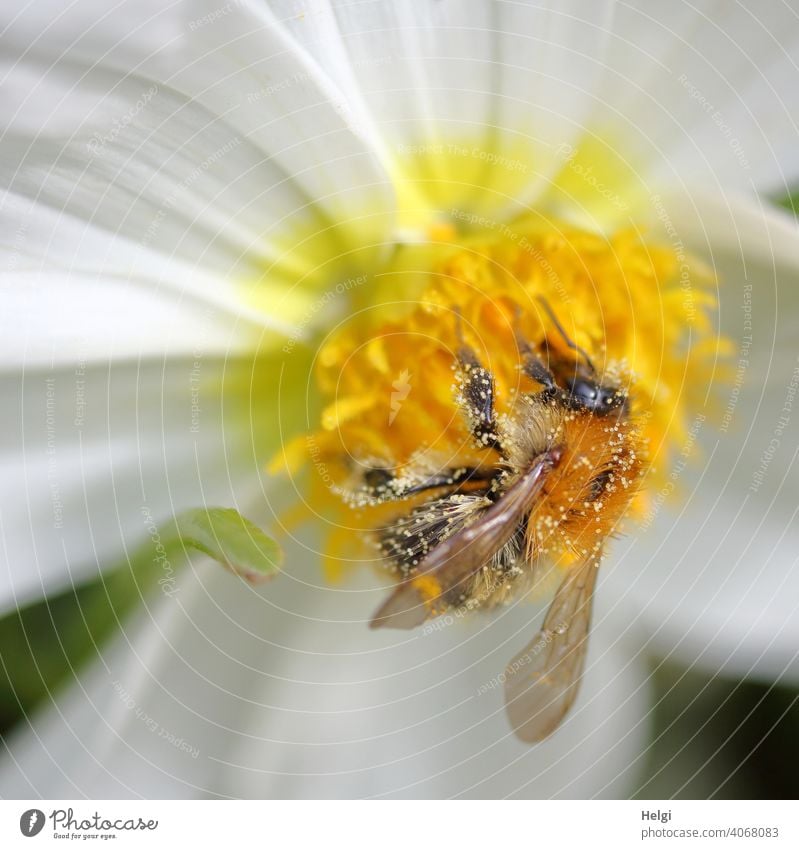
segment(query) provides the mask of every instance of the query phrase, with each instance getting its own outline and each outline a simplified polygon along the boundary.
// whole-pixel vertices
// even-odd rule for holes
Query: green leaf
[[[158,583],[168,595],[173,570],[184,557],[188,548],[199,549],[249,581],[265,580],[276,572],[281,561],[281,553],[277,544],[233,509],[192,509],[169,523],[151,530],[150,537],[125,561],[92,581],[12,612],[0,618],[0,736],[39,705],[53,698],[61,686],[73,679],[78,669],[97,655],[104,642],[113,635],[130,612]]]
[[[4,733],[24,716],[29,715],[38,704],[54,697],[54,692],[74,677],[76,670],[97,655],[100,646],[111,636],[153,583],[156,576],[153,569],[148,567],[144,572],[135,572],[130,568],[122,567],[91,582],[11,612],[0,619],[0,734]]]
[[[785,208],[799,216],[799,191],[792,191],[792,192],[776,200],[777,204]]]
[[[198,508],[185,513],[175,519],[177,535],[184,546],[196,549],[213,558],[235,574],[254,584],[273,576],[279,569],[282,562],[282,552],[278,544],[251,522],[232,508]]]

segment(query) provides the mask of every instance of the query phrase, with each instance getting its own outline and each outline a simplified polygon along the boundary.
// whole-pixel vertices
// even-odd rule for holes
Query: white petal
[[[799,56],[799,31],[794,8],[780,3],[754,10],[744,5],[708,1],[697,5],[680,2],[664,7],[641,2],[617,3],[607,32],[596,30],[606,47],[596,66],[591,108],[582,116],[582,137],[567,139],[553,150],[564,166],[537,204],[588,226],[604,229],[638,223],[651,205],[651,196],[667,191],[760,191],[785,194],[799,177],[799,129],[796,122],[797,89],[794,84]]]
[[[274,0],[271,5],[295,38],[304,45],[317,48],[320,64],[347,89],[355,82],[380,129],[391,145],[406,141],[480,138],[489,129],[516,126],[522,110],[532,127],[563,120],[581,89],[590,85],[589,60],[601,50],[602,39],[596,37],[596,27],[609,20],[611,2],[540,4],[468,4],[445,0],[430,5],[382,1],[356,5],[335,0],[312,0],[303,16],[288,14],[295,4],[287,0]]]
[[[165,338],[173,350],[188,351],[199,324],[194,302],[220,320],[217,350],[225,352],[250,323],[279,329],[310,324],[316,292],[352,273],[362,273],[392,221],[393,190],[370,145],[349,126],[332,83],[263,12],[235,3],[224,20],[207,26],[202,18],[218,9],[214,4],[159,11],[140,3],[125,3],[110,17],[91,2],[78,2],[59,15],[44,2],[30,5],[5,31],[0,67],[7,102],[0,139],[0,186],[3,190],[0,267],[23,315],[14,312],[5,365],[22,351],[46,359],[49,346],[58,348],[73,325],[102,319],[105,333],[116,341],[114,357],[140,353],[144,341],[160,354]],[[189,301],[182,327],[175,320],[177,310]],[[59,323],[51,320],[55,308],[66,308]],[[98,358],[106,339],[97,339]]]
[[[361,4],[315,0],[299,16],[292,2],[271,3],[283,25],[324,67],[354,101],[366,103],[390,159],[393,153],[406,180],[441,204],[509,215],[523,204],[596,223],[625,222],[660,186],[756,188],[779,191],[799,176],[794,75],[799,51],[795,9],[775,4],[763,10],[712,2],[656,9],[642,3],[465,4],[450,0],[427,4],[384,2]],[[420,144],[429,154],[417,171],[402,167],[407,144]],[[435,152],[435,145],[458,152],[447,156]],[[487,160],[487,151],[504,158]]]
[[[755,7],[709,0],[695,4],[680,2],[666,6],[637,1],[617,4],[606,57],[608,69],[602,87],[604,103],[597,105],[597,117],[609,115],[633,161],[638,157],[650,160],[650,177],[665,183],[683,180],[715,187],[785,191],[799,175],[796,114],[799,96],[795,83],[799,46],[796,9],[789,4],[765,4]]]
[[[354,206],[369,206],[371,214],[381,210],[381,203],[391,203],[391,190],[368,142],[357,134],[357,121],[350,122],[345,98],[309,55],[298,52],[268,10],[252,1],[221,6],[211,0],[168,6],[145,2],[121,2],[111,11],[91,0],[79,0],[64,11],[58,3],[39,0],[14,16],[3,37],[6,52],[48,57],[54,66],[42,75],[40,65],[29,72],[35,81],[13,121],[36,131],[43,130],[41,101],[62,81],[67,84],[51,103],[45,129],[82,135],[85,144],[96,130],[102,139],[120,126],[126,148],[136,150],[141,135],[129,132],[128,118],[141,127],[172,131],[171,145],[164,162],[188,139],[173,135],[186,122],[203,135],[209,127],[225,128],[227,140],[238,135],[244,145],[260,152],[261,170],[238,173],[244,185],[236,187],[254,201],[288,175],[294,184],[294,204],[278,203],[275,195],[248,211],[244,202],[236,212],[247,214],[256,232],[264,232],[282,216],[304,214],[297,189],[335,220],[348,217]],[[158,85],[158,94],[135,109],[153,81]],[[158,162],[158,153],[148,144],[149,152]]]
[[[292,37],[313,55],[352,100],[363,104],[378,137],[384,140],[384,158],[395,163],[406,194],[414,190],[431,202],[467,208],[488,216],[494,210],[518,209],[562,163],[552,155],[552,149],[580,132],[582,115],[588,110],[612,2],[565,2],[536,4],[504,3],[463,3],[458,0],[438,0],[435,4],[385,1],[353,4],[334,0],[312,0],[299,15],[292,0],[276,0],[271,5]],[[413,146],[422,147],[422,158],[417,162]],[[513,200],[504,194],[513,188]]]
[[[721,279],[722,324],[736,348],[733,384],[719,384],[715,415],[709,408],[697,412],[708,417],[696,424],[704,455],[675,477],[684,494],[667,501],[648,531],[637,534],[617,549],[619,558],[612,572],[621,611],[626,618],[644,624],[651,635],[649,648],[687,664],[696,663],[712,671],[767,680],[799,680],[799,537],[796,520],[799,501],[799,399],[799,368],[795,328],[799,302],[796,280],[799,272],[799,231],[793,218],[719,197],[665,205],[687,246],[704,252],[713,262]],[[746,324],[751,304],[751,326]]]
[[[244,285],[236,293],[234,287],[187,264],[144,251],[138,253],[123,239],[115,239],[70,217],[57,214],[43,205],[6,196],[0,223],[7,238],[0,248],[0,258],[8,272],[0,275],[3,310],[0,322],[2,359],[0,371],[73,367],[81,363],[106,363],[140,357],[191,356],[200,349],[205,355],[231,356],[242,351],[253,350],[266,326],[272,326],[283,336],[295,330],[288,320],[270,317],[243,301]]]
[[[781,306],[796,307],[796,288],[791,277],[799,268],[799,225],[793,215],[767,201],[729,190],[721,192],[705,192],[698,190],[688,193],[673,187],[650,199],[649,211],[651,235],[666,244],[680,239],[690,250],[704,257],[716,271],[722,285],[719,290],[722,313],[729,303],[729,286],[752,284],[761,292],[766,289],[779,296]],[[735,335],[740,335],[740,325],[725,329]],[[739,301],[734,301],[732,313],[738,314]],[[775,331],[784,332],[781,324]],[[778,316],[772,312],[772,320]]]
[[[383,592],[367,574],[341,588],[316,587],[315,557],[295,551],[287,573],[258,593],[205,564],[181,576],[175,597],[158,599],[104,655],[100,662],[12,743],[0,776],[0,791],[5,796],[187,796],[210,795],[256,797],[566,797],[626,795],[633,787],[646,735],[647,690],[643,670],[626,655],[623,645],[608,641],[600,616],[582,692],[574,711],[555,738],[537,747],[525,747],[509,734],[500,687],[478,696],[478,687],[491,681],[533,632],[531,609],[521,605],[492,619],[457,622],[434,633],[391,634],[368,631],[367,620]]]
[[[191,358],[100,366],[77,363],[70,367],[0,374],[0,396],[6,416],[0,447],[4,472],[0,486],[0,609],[5,610],[97,575],[99,570],[124,565],[148,537],[149,516],[156,525],[187,507],[239,505],[241,496],[259,486],[259,468],[277,447],[281,427],[289,427],[290,398],[283,401],[280,414],[264,408],[263,397],[278,397],[272,385],[278,376],[260,374],[252,360],[215,361],[200,350]]]

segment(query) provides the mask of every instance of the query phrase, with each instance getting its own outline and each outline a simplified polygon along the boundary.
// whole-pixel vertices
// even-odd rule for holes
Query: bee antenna
[[[596,370],[589,356],[585,350],[571,339],[565,331],[551,307],[544,297],[539,295],[537,299],[542,306],[560,335],[569,348],[576,351],[582,356],[592,373],[595,374]]]
[[[513,307],[514,317],[512,327],[518,350],[521,355],[532,355],[532,350],[527,340],[524,336],[521,329],[521,320],[523,313],[522,307],[517,302]]]

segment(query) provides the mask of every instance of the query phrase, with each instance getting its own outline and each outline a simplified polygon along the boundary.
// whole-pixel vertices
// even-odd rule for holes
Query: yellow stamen
[[[314,438],[316,466],[322,459],[326,473],[339,483],[349,478],[359,463],[401,467],[422,449],[445,458],[449,466],[479,464],[481,459],[456,400],[454,367],[459,346],[467,344],[496,379],[496,411],[507,414],[517,393],[538,391],[542,387],[520,372],[520,342],[562,357],[576,357],[541,304],[544,298],[570,338],[588,353],[600,374],[612,374],[629,389],[633,412],[650,447],[649,463],[658,470],[643,491],[655,489],[668,477],[671,460],[683,451],[699,398],[703,404],[726,344],[716,333],[710,313],[715,306],[713,275],[697,260],[676,255],[669,247],[648,243],[636,231],[624,230],[608,237],[554,222],[498,229],[481,241],[471,237],[453,245],[453,225],[430,224],[428,237],[442,242],[413,255],[411,248],[399,251],[393,265],[382,272],[370,309],[359,310],[328,338],[317,356],[319,389],[329,400]],[[371,527],[383,507],[348,516],[348,523]],[[440,592],[419,576],[413,584],[423,593]]]

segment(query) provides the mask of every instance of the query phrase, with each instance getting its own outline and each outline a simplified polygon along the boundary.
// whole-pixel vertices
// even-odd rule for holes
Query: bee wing
[[[598,571],[598,559],[586,560],[572,568],[562,582],[553,599],[541,629],[533,640],[510,662],[505,672],[505,697],[507,714],[517,736],[528,743],[542,741],[557,728],[571,707],[577,695],[585,661],[591,617],[593,593]]]
[[[507,489],[500,499],[485,510],[475,521],[437,545],[425,559],[414,576],[397,587],[373,617],[371,627],[389,627],[410,629],[421,624],[427,619],[444,611],[449,605],[445,597],[478,571],[515,532],[522,517],[530,511],[542,488],[546,475],[560,460],[560,451],[553,449],[539,457],[526,473]]]

